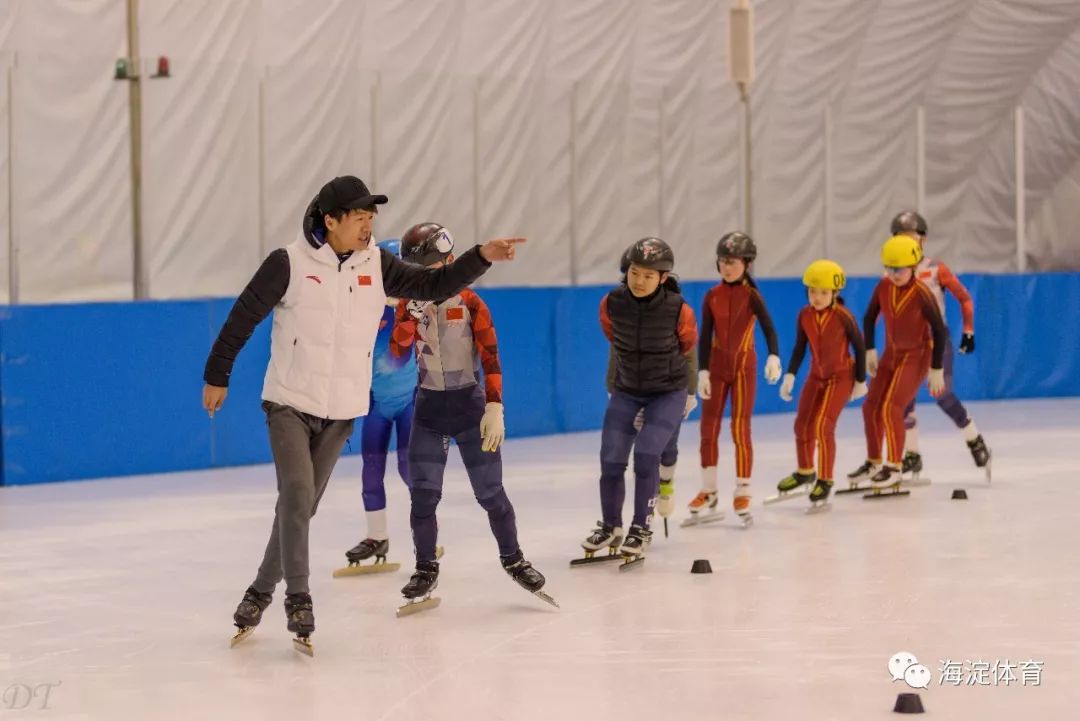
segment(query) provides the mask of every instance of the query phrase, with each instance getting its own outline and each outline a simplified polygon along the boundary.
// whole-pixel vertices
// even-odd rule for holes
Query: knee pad
[[[429,489],[411,489],[412,515],[421,518],[433,515],[438,504],[441,499],[441,492]]]
[[[622,464],[609,462],[601,462],[601,476],[607,478],[622,478],[625,474],[627,466],[626,464]]]
[[[504,489],[500,488],[498,492],[483,499],[477,498],[478,502],[483,509],[488,512],[503,511],[510,507],[509,499]]]

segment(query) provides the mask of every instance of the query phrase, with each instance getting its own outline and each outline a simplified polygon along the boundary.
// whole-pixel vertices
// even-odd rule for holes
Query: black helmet
[[[729,257],[740,258],[748,262],[755,260],[757,253],[756,245],[750,236],[740,231],[734,231],[726,234],[718,241],[716,252],[718,260]]]
[[[632,244],[626,248],[620,260],[620,274],[624,275],[628,272],[631,261],[631,254],[634,247]]]
[[[674,255],[669,245],[661,239],[653,237],[647,237],[635,242],[624,255],[624,261],[627,265],[627,270],[631,263],[645,268],[662,272],[670,272],[674,265]]]
[[[918,212],[908,210],[900,213],[892,220],[890,228],[892,237],[907,232],[915,232],[920,235],[925,236],[928,230],[926,221]]]
[[[452,252],[454,245],[453,238],[447,229],[438,223],[426,222],[417,224],[409,228],[402,237],[400,244],[400,251],[402,259],[407,262],[424,266],[428,266],[446,259]]]

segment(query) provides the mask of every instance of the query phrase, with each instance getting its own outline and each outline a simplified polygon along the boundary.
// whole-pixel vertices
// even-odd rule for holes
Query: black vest
[[[607,295],[607,312],[612,325],[613,344],[615,361],[615,388],[634,395],[653,395],[687,388],[688,382],[686,361],[680,349],[678,333],[678,320],[684,301],[680,294],[663,287],[653,296],[646,300],[636,300],[625,284]]]

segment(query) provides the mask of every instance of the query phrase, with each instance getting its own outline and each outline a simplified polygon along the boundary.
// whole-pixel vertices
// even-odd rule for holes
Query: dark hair
[[[673,273],[669,273],[668,277],[663,284],[663,287],[672,292],[681,293],[680,286],[678,280],[678,276]]]
[[[745,272],[743,277],[747,285],[757,290],[758,286],[748,271]]]
[[[349,213],[356,209],[351,210],[347,209],[338,209],[331,212],[321,212],[320,219],[325,215],[330,215],[335,221],[340,222]],[[375,214],[379,213],[375,204],[358,209]]]

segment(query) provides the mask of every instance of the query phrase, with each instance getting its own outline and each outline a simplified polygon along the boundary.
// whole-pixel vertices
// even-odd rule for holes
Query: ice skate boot
[[[778,502],[783,500],[801,495],[807,492],[816,479],[816,474],[812,471],[806,473],[796,470],[779,482],[777,486],[778,494],[773,496],[765,497],[764,502],[766,505]]]
[[[619,560],[619,548],[623,541],[623,528],[608,524],[598,520],[596,529],[581,544],[586,553],[583,558],[574,559],[569,562],[571,567],[591,564],[601,562]],[[604,548],[608,548],[608,554],[597,556],[597,552]]]
[[[441,600],[437,597],[432,597],[431,593],[438,587],[439,563],[432,561],[419,561],[416,565],[416,570],[401,592],[407,603],[397,609],[397,617],[409,615],[428,609],[437,607]]]
[[[533,568],[531,563],[524,559],[522,551],[518,550],[515,554],[501,559],[502,566],[509,576],[523,588],[542,600],[558,608],[558,603],[550,596],[542,591],[546,581],[545,577],[537,570]]]
[[[353,548],[346,552],[348,566],[334,570],[332,574],[334,578],[365,574],[393,572],[400,569],[400,563],[387,563],[387,557],[389,549],[389,543],[387,539],[377,540],[368,538],[361,541]],[[374,557],[374,561],[370,563],[363,562]]]
[[[287,619],[287,629],[296,635],[293,641],[294,646],[296,650],[309,656],[313,656],[313,648],[310,638],[315,629],[312,600],[310,594],[306,593],[287,594],[285,601],[285,608]]]
[[[230,641],[230,647],[234,646],[251,634],[261,621],[262,614],[272,601],[272,594],[258,592],[252,585],[246,591],[234,614],[234,624],[238,630]]]

